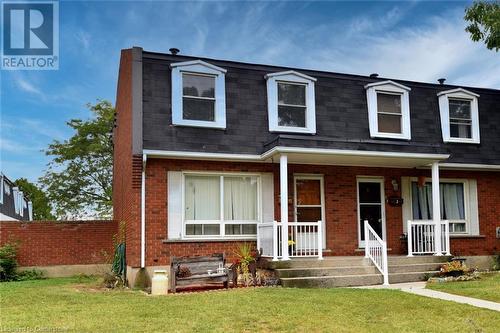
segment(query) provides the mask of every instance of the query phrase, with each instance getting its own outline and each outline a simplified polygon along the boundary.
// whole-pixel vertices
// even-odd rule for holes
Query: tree
[[[36,185],[30,182],[25,178],[18,178],[14,183],[32,203],[33,207],[33,220],[53,220],[56,218],[52,213],[52,206],[45,192]]]
[[[470,24],[466,27],[466,31],[469,32],[473,41],[484,41],[488,49],[498,51],[500,48],[500,1],[494,1],[490,2],[486,1],[480,1],[472,3],[474,4],[466,9],[465,19]]]
[[[88,104],[87,106],[94,116],[89,120],[73,119],[66,123],[76,132],[71,138],[62,142],[55,139],[45,152],[47,156],[53,157],[44,176],[40,180],[48,194],[49,199],[53,202],[55,213],[60,218],[74,218],[97,217],[110,217],[112,212],[112,154],[113,150],[112,137],[112,131],[114,124],[114,115],[115,111],[110,102],[98,100],[95,105]]]

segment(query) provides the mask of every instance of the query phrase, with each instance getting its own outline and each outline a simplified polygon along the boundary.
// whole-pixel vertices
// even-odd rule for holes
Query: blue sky
[[[65,140],[71,134],[64,122],[72,118],[86,118],[90,115],[84,105],[99,98],[115,102],[116,86],[120,49],[138,45],[150,51],[167,52],[170,47],[177,47],[184,54],[218,58],[360,74],[378,73],[385,77],[434,82],[440,77],[446,77],[451,84],[488,87],[500,89],[500,54],[488,50],[480,43],[472,43],[464,30],[463,12],[468,3],[460,2],[288,2],[284,3],[272,2],[134,2],[60,1],[60,69],[56,71],[1,71],[1,170],[11,178],[25,177],[34,181],[42,175],[48,160],[42,151],[53,139]]]

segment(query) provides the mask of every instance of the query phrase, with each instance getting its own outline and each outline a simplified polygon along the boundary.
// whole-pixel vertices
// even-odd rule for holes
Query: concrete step
[[[439,273],[439,271],[424,271],[422,272],[413,272],[399,273],[395,273],[389,274],[389,283],[400,283],[411,282],[422,281],[426,280],[426,277],[431,276],[433,276]]]
[[[367,266],[357,266],[335,267],[320,267],[298,268],[276,269],[277,274],[281,278],[304,277],[332,276],[357,275],[378,274],[378,270],[373,266]]]
[[[431,263],[444,263],[450,260],[452,256],[437,256],[428,255],[424,256],[414,256],[410,257],[404,256],[388,256],[388,261],[389,265],[404,265],[408,264]]]
[[[431,271],[435,271],[440,269],[441,263],[418,263],[414,264],[410,264],[398,265],[389,264],[388,268],[389,274],[396,273],[422,272]]]
[[[366,266],[370,266],[370,261],[361,256],[354,256],[350,257],[326,257],[322,260],[318,260],[317,258],[306,258],[302,259],[296,258],[286,261],[275,261],[267,260],[264,265],[267,269],[276,269],[297,268],[338,267]]]
[[[383,284],[383,279],[381,274],[365,274],[363,275],[353,275],[331,276],[302,277],[288,278],[282,278],[281,281],[283,287],[294,288],[323,288],[344,287],[357,286],[372,285]]]

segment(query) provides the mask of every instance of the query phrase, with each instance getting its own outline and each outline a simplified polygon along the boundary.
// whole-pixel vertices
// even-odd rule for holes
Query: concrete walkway
[[[374,289],[395,289],[414,294],[418,295],[450,301],[453,301],[459,303],[467,304],[478,307],[498,311],[500,312],[500,303],[462,296],[447,293],[424,288],[426,287],[426,282],[414,282],[410,283],[393,284],[388,286],[379,285],[361,287],[359,288]]]

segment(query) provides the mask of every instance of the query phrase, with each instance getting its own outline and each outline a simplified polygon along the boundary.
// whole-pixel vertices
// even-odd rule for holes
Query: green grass
[[[492,301],[500,303],[500,273],[492,273],[488,274],[482,274],[480,280],[467,281],[447,282],[439,283],[439,282],[427,284],[427,288],[448,293],[471,297]]]
[[[337,289],[312,289],[254,288],[152,297],[138,291],[108,291],[92,290],[95,280],[80,280],[76,278],[64,278],[33,281],[0,283],[1,313],[0,331],[7,331],[19,328],[35,328],[55,331],[92,332],[205,332],[210,331],[227,332],[406,332],[495,332],[500,326],[500,315],[496,312],[460,304],[422,297],[393,290]]]

